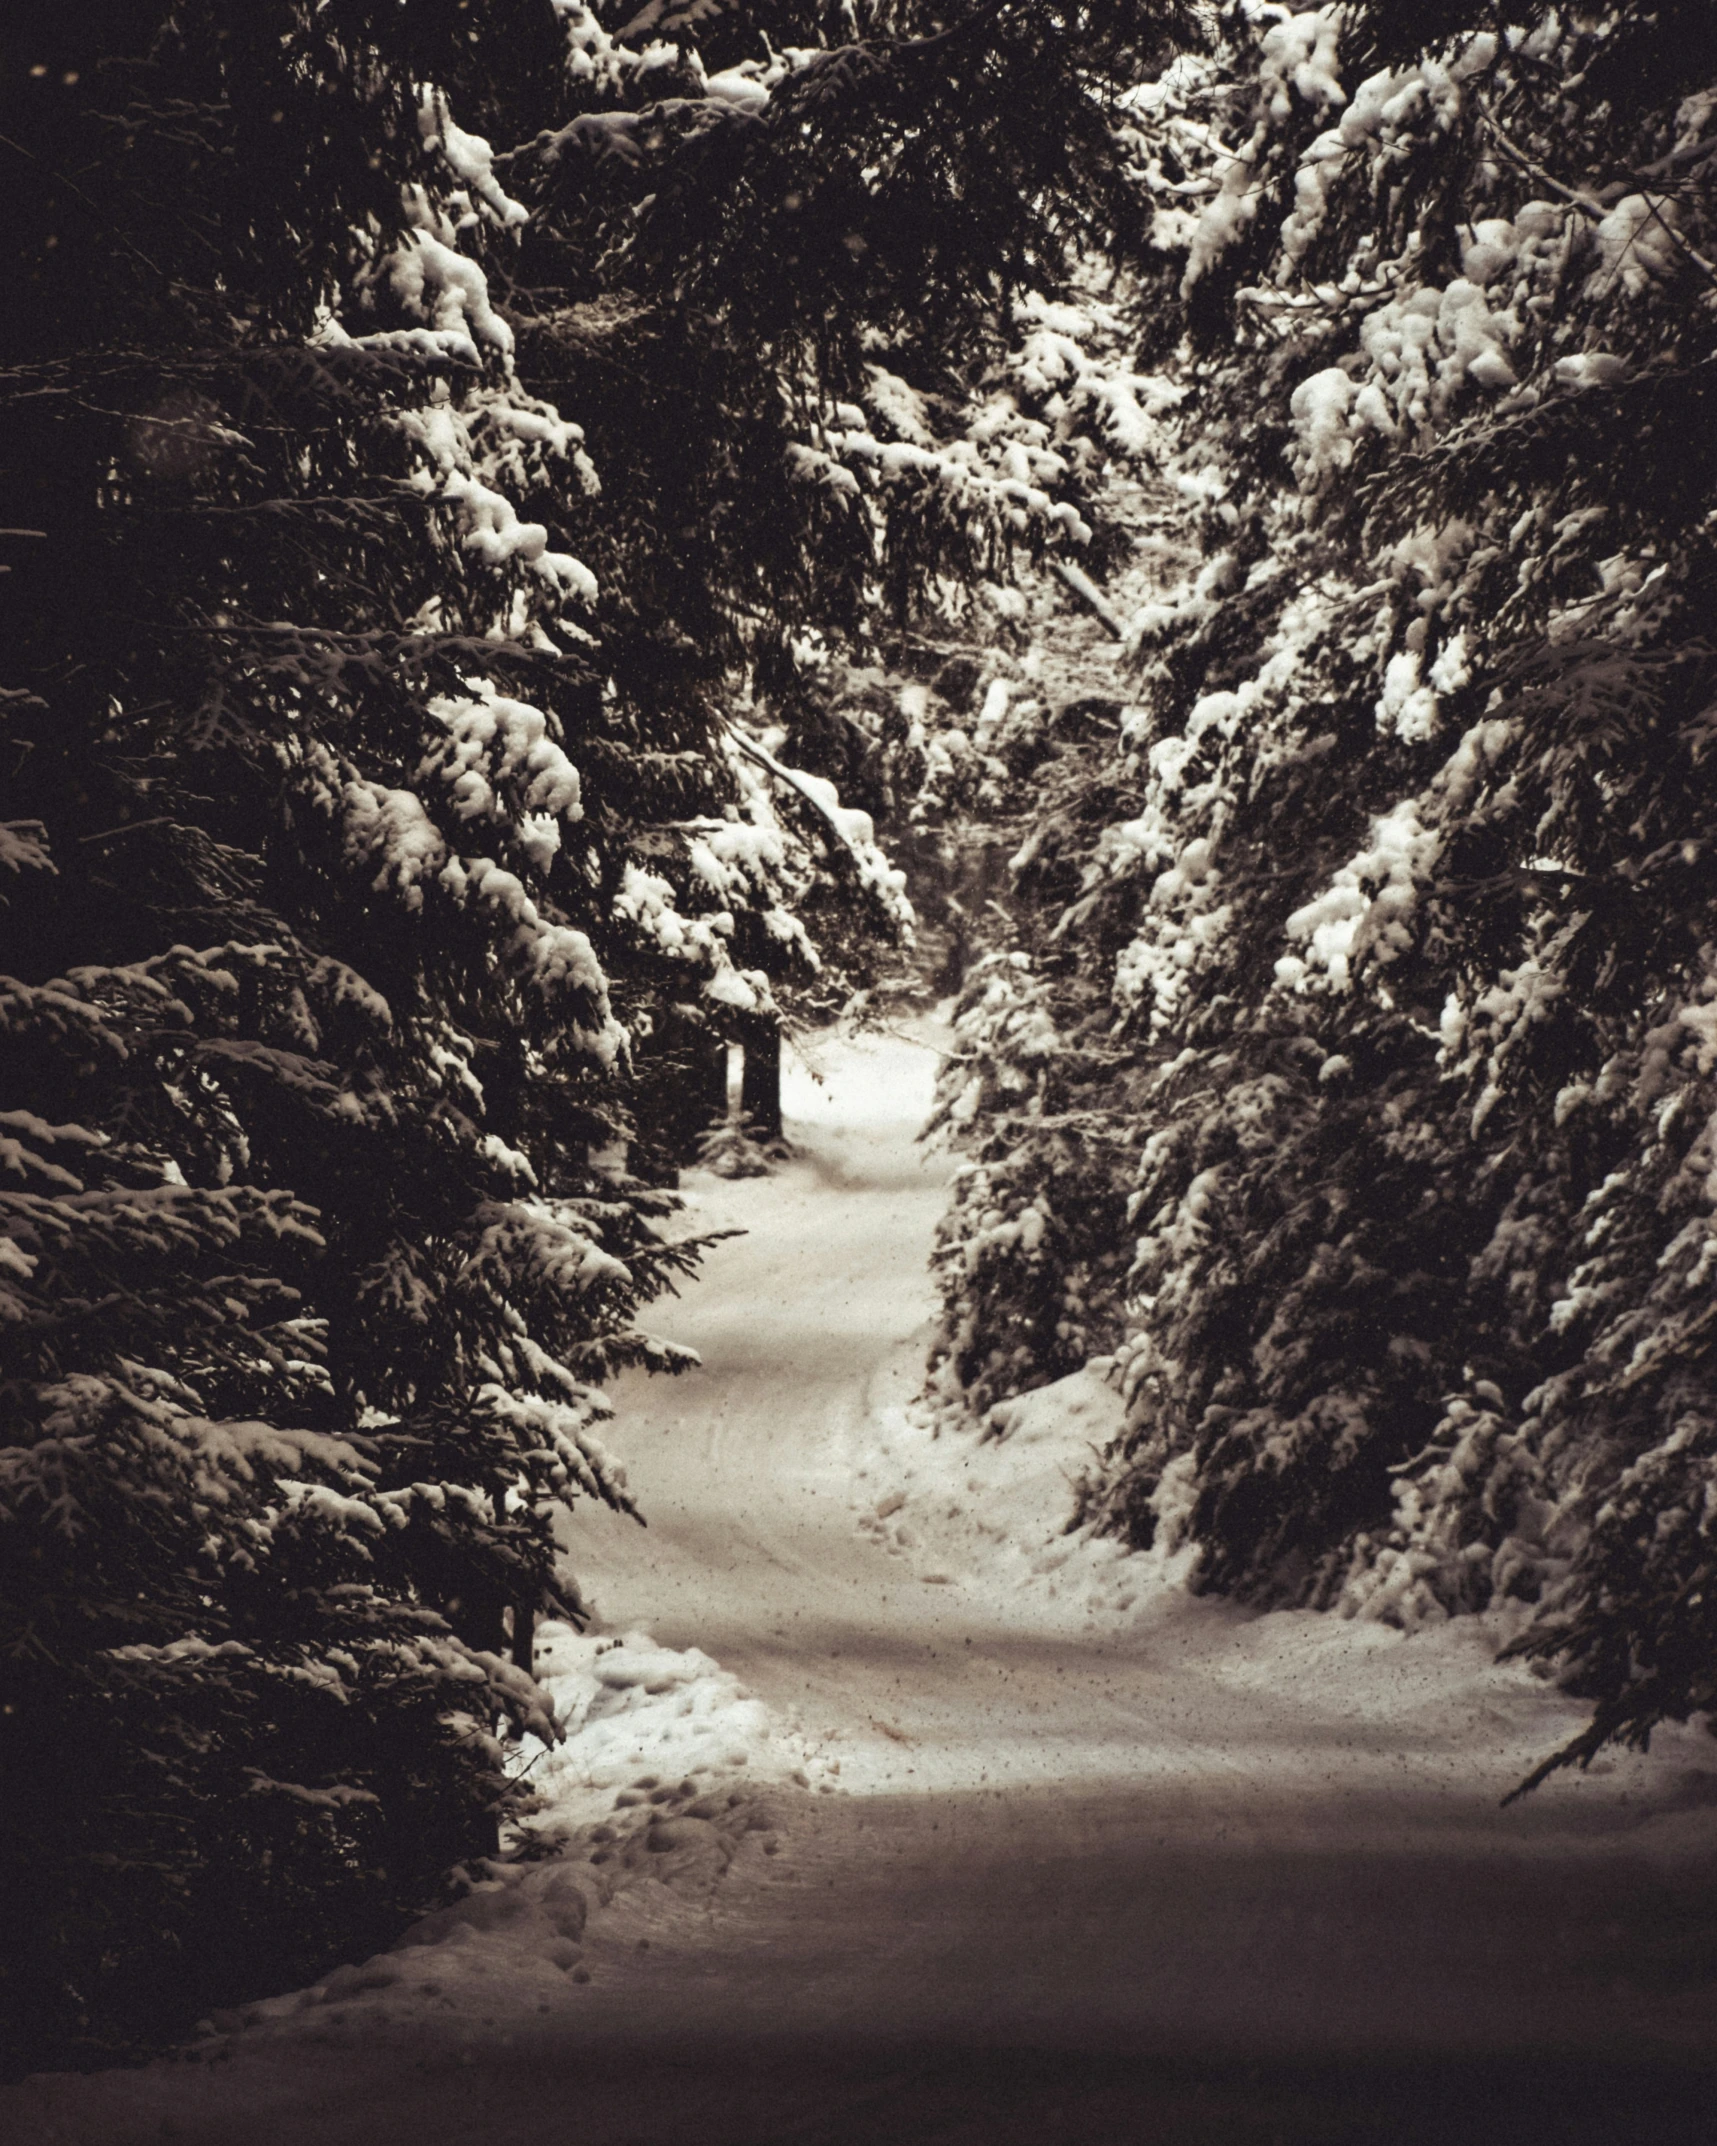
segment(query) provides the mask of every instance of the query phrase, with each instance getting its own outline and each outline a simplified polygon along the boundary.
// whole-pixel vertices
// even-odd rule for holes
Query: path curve
[[[786,1103],[799,1158],[772,1180],[697,1186],[694,1224],[746,1227],[658,1324],[703,1351],[704,1368],[679,1381],[624,1381],[617,1434],[650,1528],[581,1513],[567,1548],[605,1618],[714,1655],[819,1753],[824,1792],[776,1794],[782,1853],[744,1857],[696,1912],[658,1885],[623,1893],[586,1942],[592,1979],[550,2003],[508,2003],[371,2038],[337,2025],[269,2055],[237,2036],[231,2065],[0,2095],[0,2115],[27,2141],[133,2146],[163,2136],[205,2146],[474,2146],[527,2133],[535,2146],[1021,2146],[1073,2140],[1091,2146],[1389,2146],[1637,2140],[1672,2146],[1717,2138],[1717,1883],[1709,1825],[1717,1770],[1688,1742],[1679,1765],[1622,1764],[1500,1812],[1498,1797],[1571,1716],[1524,1677],[1494,1671],[1470,1630],[1423,1641],[1311,1619],[1259,1619],[1158,1585],[1127,1615],[1082,1619],[1077,1587],[998,1580],[1025,1567],[972,1559],[971,1513],[943,1544],[929,1515],[910,1552],[858,1523],[885,1470],[878,1425],[900,1425],[919,1378],[932,1305],[924,1266],[950,1167],[915,1146],[934,1064],[929,1031],[820,1048],[826,1086],[790,1069]]]

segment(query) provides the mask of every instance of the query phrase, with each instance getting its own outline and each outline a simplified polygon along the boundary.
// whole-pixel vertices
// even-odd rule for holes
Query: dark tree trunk
[[[534,1655],[535,1608],[523,1603],[514,1603],[511,1614],[511,1658],[516,1666],[528,1674],[533,1671]]]
[[[766,1142],[781,1138],[783,1129],[781,1095],[781,1040],[778,1028],[753,1032],[745,1041],[741,1109],[755,1137]]]

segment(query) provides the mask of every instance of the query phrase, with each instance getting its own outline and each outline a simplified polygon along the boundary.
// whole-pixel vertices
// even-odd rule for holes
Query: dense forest
[[[767,1069],[780,1037],[918,978],[960,1005],[941,1117],[966,1155],[941,1247],[941,1380],[977,1411],[1105,1355],[1128,1394],[1128,1431],[1082,1486],[1082,1521],[1199,1544],[1196,1585],[1414,1624],[1514,1597],[1532,1611],[1517,1643],[1593,1702],[1591,1730],[1553,1764],[1710,1705],[1717,1171],[1710,392],[1717,375],[1717,26],[1700,0],[1572,11],[1529,0],[1223,7],[1122,0],[622,0],[100,0],[73,10],[26,0],[0,32],[0,146],[16,234],[0,343],[0,1311],[0,1748],[7,2062],[92,2064],[159,2043],[207,2008],[384,1941],[507,1821],[506,1737],[553,1730],[530,1672],[533,1619],[582,1611],[553,1547],[557,1504],[629,1501],[602,1388],[617,1368],[688,1360],[640,1320],[697,1261],[673,1188],[723,1102],[729,1044]]]

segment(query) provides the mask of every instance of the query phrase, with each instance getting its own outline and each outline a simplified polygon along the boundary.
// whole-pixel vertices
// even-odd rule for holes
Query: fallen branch
[[[1101,590],[1081,568],[1052,556],[1047,562],[1051,571],[1097,618],[1116,639],[1125,639],[1126,623]]]

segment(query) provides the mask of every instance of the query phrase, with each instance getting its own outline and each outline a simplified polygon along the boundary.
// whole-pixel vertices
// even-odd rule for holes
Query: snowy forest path
[[[646,1533],[592,1505],[580,1508],[565,1533],[576,1574],[610,1627],[644,1624],[663,1645],[701,1647],[839,1758],[845,1787],[879,1793],[1062,1779],[1068,1772],[1131,1773],[1175,1739],[1173,1706],[1149,1652],[1099,1675],[1104,1641],[1044,1627],[1041,1601],[1006,1599],[960,1579],[933,1555],[889,1558],[856,1527],[855,1499],[890,1489],[885,1434],[920,1388],[934,1309],[927,1257],[946,1198],[947,1159],[916,1144],[930,1104],[937,1038],[927,1030],[828,1046],[788,1067],[783,1093],[797,1158],[776,1177],[730,1183],[698,1178],[693,1225],[746,1232],[714,1248],[670,1329],[702,1352],[703,1368],[673,1382],[631,1375],[617,1391],[629,1478],[649,1523]]]
[[[767,1889],[736,1890],[713,1929],[628,1962],[590,2007],[622,2038],[641,2009],[701,2050],[740,2043],[768,2093],[787,2093],[808,2047],[841,2089],[746,2137],[1172,2140],[1614,2137],[1623,2106],[1639,2136],[1701,2138],[1713,2128],[1710,2080],[1681,2066],[1711,2048],[1717,1899],[1700,1823],[1717,1771],[1587,1777],[1502,1812],[1525,1755],[1557,1738],[1564,1701],[1489,1661],[1494,1642],[1474,1632],[1418,1639],[1314,1617],[1264,1619],[1163,1586],[1132,1621],[1080,1618],[1075,1585],[1053,1600],[960,1562],[971,1541],[914,1502],[913,1554],[888,1556],[854,1516],[891,1483],[888,1428],[919,1387],[934,1305],[927,1262],[949,1166],[917,1145],[943,1035],[917,1032],[828,1045],[785,1084],[796,1161],[771,1180],[697,1184],[695,1222],[748,1231],[715,1249],[673,1328],[705,1357],[684,1381],[629,1380],[620,1395],[631,1478],[651,1525],[642,1541],[594,1511],[571,1530],[576,1564],[606,1619],[710,1652],[840,1767],[840,1792],[808,1800],[790,1819],[792,1854]]]
[[[705,1356],[684,1379],[623,1382],[619,1436],[649,1529],[586,1508],[567,1531],[572,1561],[605,1621],[715,1656],[802,1737],[824,1793],[763,1789],[780,1841],[742,1853],[704,1900],[646,1880],[621,1890],[584,1933],[585,1980],[470,1965],[386,2025],[313,2008],[269,2038],[235,2035],[226,2061],[0,2093],[0,2128],[29,2145],[470,2146],[527,2135],[539,2146],[1133,2146],[1461,2146],[1461,2142],[1704,2145],[1717,2134],[1717,1870],[1709,1848],[1717,1769],[1703,1738],[1550,1787],[1505,1812],[1498,1798],[1578,1713],[1519,1672],[1497,1670],[1478,1626],[1414,1637],[1307,1615],[1258,1618],[1154,1580],[1125,1618],[1091,1616],[1076,1580],[1004,1585],[948,1511],[926,1509],[906,1553],[865,1527],[909,1443],[932,1301],[925,1268],[948,1168],[914,1144],[934,1070],[925,1035],[826,1043],[821,1088],[801,1065],[786,1081],[795,1160],[770,1180],[693,1180],[692,1227],[748,1230],[717,1246],[668,1327]]]
[[[774,1177],[729,1182],[693,1175],[691,1227],[743,1231],[711,1249],[699,1278],[663,1325],[702,1353],[703,1367],[673,1381],[632,1373],[619,1382],[617,1435],[648,1530],[586,1502],[564,1527],[571,1566],[606,1626],[645,1626],[662,1645],[704,1649],[840,1762],[842,1787],[874,1794],[1127,1781],[1231,1782],[1250,1795],[1273,1765],[1322,1768],[1333,1724],[1263,1680],[1237,1685],[1228,1674],[1243,1611],[1166,1594],[1158,1617],[1125,1632],[1081,1619],[1073,1601],[1000,1586],[936,1534],[941,1514],[914,1500],[909,1554],[890,1557],[855,1524],[860,1510],[892,1489],[890,1436],[920,1388],[936,1310],[928,1261],[950,1174],[948,1158],[919,1144],[944,1033],[923,1021],[910,1031],[815,1042],[788,1061],[783,1098],[796,1158]],[[1395,1723],[1363,1725],[1345,1719],[1339,1729],[1355,1765],[1399,1764]],[[1070,1501],[1065,1482],[1051,1478],[1039,1531],[1049,1538]]]

